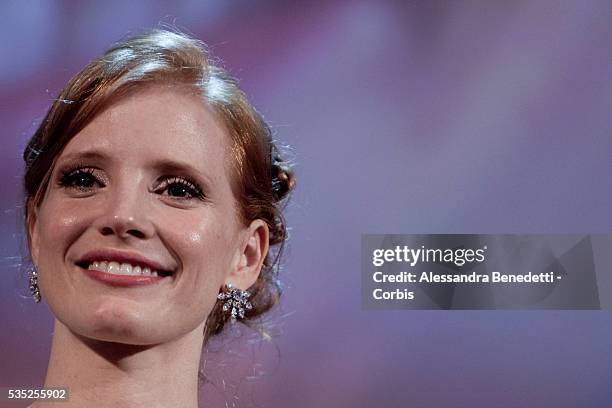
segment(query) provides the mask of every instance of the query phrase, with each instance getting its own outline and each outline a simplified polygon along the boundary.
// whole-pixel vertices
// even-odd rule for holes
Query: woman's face
[[[95,339],[135,344],[155,344],[171,340],[201,327],[213,306],[220,288],[228,280],[246,289],[254,280],[240,282],[237,271],[246,264],[244,251],[249,242],[249,228],[242,225],[237,218],[237,205],[230,186],[231,155],[228,135],[212,111],[202,103],[200,97],[175,88],[158,86],[147,88],[120,100],[99,115],[69,142],[57,160],[44,198],[36,212],[36,219],[32,229],[32,257],[39,270],[39,284],[42,295],[57,318],[74,332]],[[131,259],[127,264],[151,264],[172,274],[161,279],[107,276],[119,273],[139,273],[136,269],[121,265],[122,260]],[[106,268],[108,274],[86,272],[97,260],[98,268]],[[114,258],[117,269],[107,270]]]

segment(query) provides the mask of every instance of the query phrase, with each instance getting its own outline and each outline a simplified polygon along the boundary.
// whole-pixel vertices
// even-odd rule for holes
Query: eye
[[[197,198],[198,199],[204,200],[205,196],[201,189],[196,182],[184,177],[168,177],[161,182],[156,192],[162,192],[162,194],[181,200],[185,200]],[[168,194],[163,194],[164,190]]]
[[[76,169],[70,169],[62,172],[62,175],[59,181],[59,184],[64,187],[74,189],[81,191],[88,191],[94,188],[96,184],[104,188],[104,184],[95,176],[96,169],[90,168],[78,168]]]

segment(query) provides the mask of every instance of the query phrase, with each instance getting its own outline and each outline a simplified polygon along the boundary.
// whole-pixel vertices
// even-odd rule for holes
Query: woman
[[[290,169],[279,156],[267,126],[224,70],[212,64],[200,42],[181,34],[158,30],[120,42],[77,74],[63,90],[25,150],[25,222],[33,267],[29,285],[35,300],[45,299],[55,317],[54,336],[45,387],[68,387],[71,395],[61,407],[196,407],[199,365],[203,343],[212,335],[219,333],[229,319],[251,320],[275,305],[280,294],[275,267],[277,258],[268,253],[271,246],[281,247],[287,235],[279,205],[295,184]],[[53,404],[36,402],[33,406]]]

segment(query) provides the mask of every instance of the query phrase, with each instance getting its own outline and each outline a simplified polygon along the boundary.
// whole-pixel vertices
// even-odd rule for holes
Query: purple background
[[[612,316],[610,311],[590,312],[549,311],[543,312],[475,311],[468,312],[362,311],[360,304],[360,235],[368,233],[612,233],[612,1],[287,2],[191,1],[167,2],[124,1],[2,2],[0,6],[0,121],[2,128],[0,207],[1,305],[0,386],[43,385],[53,322],[48,309],[25,298],[26,282],[18,267],[23,250],[19,203],[22,148],[64,83],[109,44],[130,32],[172,22],[207,42],[228,67],[283,140],[294,148],[298,186],[287,214],[292,236],[284,273],[285,293],[275,318],[282,332],[273,344],[248,345],[248,332],[235,340],[221,339],[211,345],[211,381],[201,392],[217,406],[308,407],[400,407],[608,407],[612,405]]]

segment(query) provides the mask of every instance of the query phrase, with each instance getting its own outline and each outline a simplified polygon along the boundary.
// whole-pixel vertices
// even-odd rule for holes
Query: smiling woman
[[[201,43],[184,35],[158,29],[117,44],[75,76],[58,97],[25,150],[26,229],[32,261],[31,291],[36,301],[44,299],[56,318],[52,349],[44,387],[70,387],[70,400],[61,406],[197,407],[198,372],[202,346],[210,336],[219,333],[231,317],[249,321],[274,306],[280,294],[276,264],[287,234],[279,206],[295,184],[290,167],[280,158],[268,127],[224,70],[212,65]],[[268,250],[278,245],[273,257]]]

